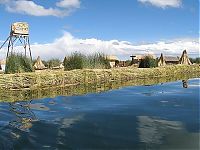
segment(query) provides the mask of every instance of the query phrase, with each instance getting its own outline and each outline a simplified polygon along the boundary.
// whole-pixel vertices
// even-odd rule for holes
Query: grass
[[[6,63],[5,73],[7,74],[16,73],[31,72],[35,71],[34,70],[33,68],[31,59],[21,54],[14,53],[12,54],[7,58]]]
[[[106,55],[105,55],[101,53],[95,53],[90,55],[86,55],[76,52],[74,53],[73,53],[69,56],[65,57],[63,64],[64,64],[65,70],[82,69],[109,69],[110,67],[109,61],[106,59]]]
[[[153,68],[157,67],[157,60],[153,58],[150,56],[145,56],[145,58],[140,61],[139,68]]]

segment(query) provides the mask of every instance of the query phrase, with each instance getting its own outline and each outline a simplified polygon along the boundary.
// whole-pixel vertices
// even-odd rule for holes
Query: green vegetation
[[[109,61],[106,59],[106,55],[105,55],[101,53],[96,53],[88,56],[86,56],[85,65],[84,67],[86,68],[95,69],[109,69],[110,67]]]
[[[63,62],[65,70],[81,69],[83,69],[83,64],[85,59],[86,60],[85,56],[79,53],[76,52],[74,53],[70,56],[69,57],[65,57],[64,62]]]
[[[14,54],[16,53],[12,54],[7,58],[5,72],[6,74],[15,73],[31,72],[35,71],[34,70],[32,64],[31,59],[26,57],[26,56],[21,55],[23,54]]]
[[[196,57],[198,58],[190,58],[190,60],[193,64],[194,63],[200,64],[200,57]]]
[[[152,68],[157,67],[157,63],[156,59],[153,58],[149,56],[145,56],[145,58],[141,60],[140,65],[139,63],[139,68]]]
[[[133,60],[126,60],[125,62],[126,66],[131,66],[133,64],[132,61]]]
[[[51,68],[60,66],[61,62],[60,59],[55,58],[51,58],[53,59],[50,59],[46,61],[47,60],[42,60],[42,62],[45,66],[46,67],[49,69],[53,69]],[[36,60],[33,60],[33,64],[36,64],[34,63],[38,60],[34,59]]]
[[[46,62],[44,62],[44,65],[49,68],[57,67],[60,66],[61,62],[59,59],[54,58],[52,59],[51,59]]]
[[[72,53],[70,56],[66,57],[65,58],[63,64],[64,64],[65,70],[82,69],[86,68],[87,69],[108,69],[110,68],[109,61],[107,60],[105,55],[100,53],[96,53],[91,55],[84,55],[80,53],[74,52],[76,53]]]

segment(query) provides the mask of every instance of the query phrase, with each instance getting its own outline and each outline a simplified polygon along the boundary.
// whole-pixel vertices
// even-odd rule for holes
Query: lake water
[[[83,95],[71,96],[58,96],[54,98],[35,99],[31,100],[12,103],[10,102],[0,102],[0,149],[77,149],[135,149],[139,150],[148,149],[184,149],[191,150],[199,149],[200,118],[199,117],[199,97],[200,79],[196,78],[185,81],[170,82],[148,86],[130,86],[114,90],[97,93],[91,93]]]

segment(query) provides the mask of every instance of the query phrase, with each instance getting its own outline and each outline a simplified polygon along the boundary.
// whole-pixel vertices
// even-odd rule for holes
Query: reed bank
[[[127,67],[123,68],[101,69],[84,69],[68,71],[45,71],[30,73],[8,74],[0,74],[0,91],[7,90],[12,90],[31,89],[51,87],[63,87],[67,86],[84,84],[99,83],[106,83],[116,81],[127,81],[140,79],[159,78],[167,77],[172,76],[178,76],[195,74],[198,77],[200,77],[200,65],[172,65],[168,66],[152,68],[141,68]]]

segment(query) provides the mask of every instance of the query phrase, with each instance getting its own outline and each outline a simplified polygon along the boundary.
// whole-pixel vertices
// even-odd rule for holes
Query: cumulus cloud
[[[35,16],[52,16],[61,17],[69,15],[71,12],[80,7],[80,1],[78,0],[61,0],[56,3],[54,8],[45,8],[44,6],[37,4],[33,1],[29,0],[0,0],[0,4],[5,5],[7,11],[15,13],[25,14]]]
[[[56,6],[64,8],[79,8],[80,6],[80,1],[78,0],[62,0],[58,2],[57,1]]]
[[[162,53],[165,55],[179,56],[181,55],[183,50],[186,49],[191,57],[199,57],[199,39],[178,39],[170,41],[160,41],[152,43],[142,44],[134,44],[128,41],[124,41],[112,40],[106,41],[93,38],[89,39],[82,39],[74,37],[74,36],[67,32],[65,32],[64,35],[59,38],[56,39],[52,42],[44,44],[40,44],[36,43],[31,45],[32,53],[34,58],[41,55],[42,59],[58,58],[63,59],[65,55],[68,55],[76,51],[85,54],[91,54],[97,52],[102,52],[108,55],[115,55],[122,59],[127,60],[125,59],[130,59],[130,55],[134,54],[145,54],[150,53],[154,54],[158,56]],[[5,58],[6,54],[6,48],[5,46],[1,52],[0,50],[0,59]],[[24,48],[18,46],[14,49],[22,51],[23,49]]]
[[[177,8],[181,6],[182,2],[182,0],[137,0],[140,2],[144,4],[150,4],[157,7],[164,8],[162,9],[169,7],[173,7]]]

